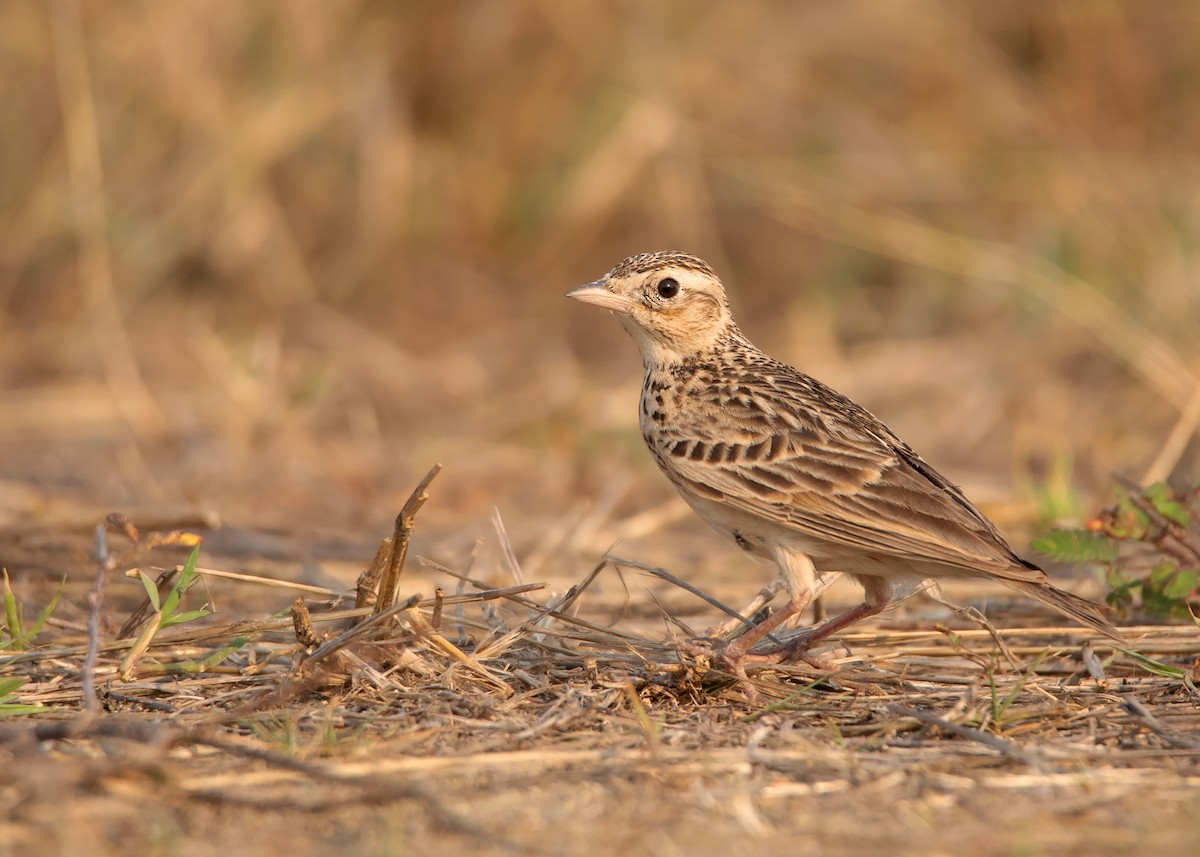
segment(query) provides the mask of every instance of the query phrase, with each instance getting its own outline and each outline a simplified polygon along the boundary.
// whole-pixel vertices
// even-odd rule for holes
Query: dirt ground
[[[760,346],[863,402],[969,494],[1020,548],[1047,526],[1076,524],[1111,500],[1114,477],[1200,483],[1199,255],[1200,13],[1185,4],[958,4],[936,0],[815,4],[559,4],[141,3],[12,0],[0,10],[0,565],[8,575],[0,681],[20,680],[0,703],[0,854],[654,854],[1192,854],[1200,834],[1200,725],[1195,687],[1200,630],[1121,615],[1131,655],[993,587],[955,585],[946,598],[984,610],[997,632],[922,595],[844,635],[824,653],[835,671],[781,665],[751,671],[756,700],[723,673],[672,645],[723,620],[714,606],[644,567],[665,569],[724,604],[740,609],[773,575],[696,522],[652,464],[635,427],[640,371],[632,345],[609,319],[561,297],[631,252],[678,247],[705,257],[724,275],[741,328]],[[118,512],[147,534],[199,534],[199,580],[179,609],[213,611],[135,642],[147,626],[141,580],[185,561],[186,547],[137,544],[111,524],[102,604],[88,608],[98,568],[96,528]],[[417,516],[391,622],[355,609],[356,585],[420,478],[442,463]],[[1051,568],[1060,585],[1101,601],[1106,589],[1095,568]],[[836,581],[825,596],[830,610],[853,603],[855,589]],[[61,587],[57,603],[36,636],[27,632]],[[302,595],[312,626],[293,622]]]
[[[1081,633],[1000,595],[987,612],[1007,620],[1003,651],[986,629],[920,596],[901,604],[874,628],[848,633],[825,654],[838,668],[830,676],[799,664],[753,671],[758,699],[703,661],[680,656],[668,639],[705,629],[722,617],[696,597],[637,568],[609,566],[572,580],[553,562],[538,576],[487,575],[463,585],[435,559],[410,554],[399,593],[424,595],[383,637],[353,636],[353,583],[367,561],[323,559],[317,563],[330,590],[306,582],[315,638],[303,644],[288,613],[295,592],[268,584],[303,577],[300,560],[248,558],[245,545],[261,537],[285,553],[300,544],[310,556],[356,549],[298,537],[280,549],[280,536],[216,530],[204,567],[266,578],[234,581],[210,575],[190,598],[217,608],[213,616],[162,630],[127,678],[118,675],[133,640],[115,641],[116,627],[145,597],[140,585],[117,574],[108,585],[96,686],[103,709],[92,718],[81,714],[88,575],[74,573],[36,648],[7,654],[5,674],[25,676],[20,701],[45,705],[45,713],[3,725],[5,843],[11,853],[124,853],[133,846],[151,853],[353,853],[748,854],[775,847],[790,853],[1005,854],[1189,853],[1200,823],[1195,807],[1200,747],[1194,684],[1200,634],[1186,626],[1127,626],[1133,650],[1184,672],[1160,676],[1100,641],[1085,650]],[[767,570],[741,567],[735,576],[711,567],[700,578],[715,598],[735,604]],[[698,537],[686,522],[657,532],[658,541],[682,554]],[[41,533],[86,554],[86,534]],[[953,601],[983,603],[976,586],[947,590]],[[847,607],[853,592],[839,583],[825,597]],[[170,565],[171,552],[162,550],[141,566]],[[114,553],[133,551],[114,535]]]

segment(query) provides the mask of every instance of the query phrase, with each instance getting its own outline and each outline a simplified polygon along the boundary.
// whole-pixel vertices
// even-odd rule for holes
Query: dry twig
[[[388,554],[388,560],[378,588],[374,610],[376,617],[390,608],[395,602],[400,577],[415,523],[416,514],[428,499],[427,488],[440,472],[442,468],[442,464],[435,464],[418,484],[404,505],[396,519],[394,532]]]

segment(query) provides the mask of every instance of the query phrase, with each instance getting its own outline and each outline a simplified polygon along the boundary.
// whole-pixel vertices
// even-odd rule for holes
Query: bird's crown
[[[607,276],[611,278],[622,278],[673,267],[705,274],[713,279],[718,279],[714,270],[702,259],[680,251],[662,251],[651,253],[644,253],[631,256],[618,263]]]

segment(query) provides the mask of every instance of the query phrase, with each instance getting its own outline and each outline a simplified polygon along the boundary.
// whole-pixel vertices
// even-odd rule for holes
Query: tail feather
[[[1101,606],[1091,601],[1059,589],[1048,583],[1026,581],[1006,580],[1010,586],[1038,600],[1068,617],[1119,643],[1127,643],[1115,627],[1105,617]]]

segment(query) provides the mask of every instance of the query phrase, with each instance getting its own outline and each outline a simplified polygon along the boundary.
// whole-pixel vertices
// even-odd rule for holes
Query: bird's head
[[[678,252],[661,252],[632,256],[619,263],[605,277],[569,291],[566,296],[613,311],[635,340],[647,365],[673,365],[713,349],[734,326],[724,289],[718,277],[708,264],[693,256]]]

